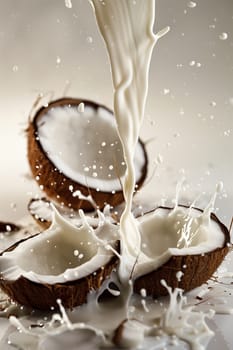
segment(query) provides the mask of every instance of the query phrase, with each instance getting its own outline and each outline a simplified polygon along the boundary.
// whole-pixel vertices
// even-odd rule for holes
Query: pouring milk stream
[[[123,190],[125,202],[125,208],[120,220],[121,246],[121,254],[122,258],[120,263],[119,274],[123,282],[127,281],[130,277],[135,264],[139,259],[143,258],[140,249],[140,235],[138,231],[137,223],[131,212],[133,194],[135,186],[134,154],[139,135],[140,129],[143,119],[148,87],[148,83],[149,67],[153,48],[157,40],[169,31],[169,26],[154,36],[153,29],[155,14],[155,0],[103,0],[92,0],[98,25],[106,45],[110,59],[114,92],[114,110],[119,136],[122,143],[126,165],[126,172],[123,184]]]

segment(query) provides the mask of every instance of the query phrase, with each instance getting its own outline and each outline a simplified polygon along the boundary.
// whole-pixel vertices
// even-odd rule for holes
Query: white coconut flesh
[[[126,169],[121,142],[117,133],[116,122],[111,112],[102,107],[94,108],[88,105],[85,105],[84,111],[80,112],[78,106],[66,105],[49,108],[47,112],[38,119],[37,124],[39,141],[43,149],[52,163],[68,177],[72,180],[80,184],[106,192],[118,191],[122,189],[121,183],[123,179]],[[136,149],[134,161],[136,173],[136,182],[141,178],[145,164],[145,157],[142,145],[138,143]]]
[[[53,284],[66,282],[80,279],[93,273],[100,268],[102,268],[109,262],[113,255],[113,251],[109,248],[109,244],[115,242],[107,242],[98,238],[92,228],[85,222],[81,227],[76,227],[63,218],[56,212],[51,227],[47,230],[40,234],[24,241],[18,245],[14,250],[5,252],[0,258],[0,267],[1,273],[4,279],[13,281],[22,276],[34,282]],[[97,230],[104,231],[104,225]]]
[[[197,209],[179,206],[172,210],[168,208],[159,208],[152,212],[146,214],[138,219],[139,230],[141,235],[141,250],[142,254],[139,258],[139,262],[135,269],[135,277],[141,276],[154,270],[160,267],[173,256],[201,255],[213,251],[218,248],[222,248],[225,244],[226,237],[219,224],[201,211]]]

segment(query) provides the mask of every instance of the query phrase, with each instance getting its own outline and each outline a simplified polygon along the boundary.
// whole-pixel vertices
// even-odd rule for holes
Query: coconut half
[[[8,294],[10,298],[24,305],[43,310],[47,310],[58,307],[57,300],[60,299],[64,307],[71,308],[85,303],[90,292],[99,288],[105,279],[109,276],[116,265],[118,260],[113,252],[117,245],[116,241],[108,241],[98,238],[91,226],[86,222],[84,217],[83,225],[79,227],[75,227],[61,216],[55,211],[53,222],[50,228],[42,233],[18,242],[3,252],[0,257],[0,285],[4,292]],[[103,231],[108,229],[108,224],[103,224],[97,228],[98,234],[104,236]]]
[[[38,111],[29,125],[28,132],[28,158],[32,173],[35,178],[49,197],[75,209],[81,208],[85,210],[93,210],[93,205],[82,197],[91,195],[96,204],[101,208],[107,203],[113,206],[120,204],[123,200],[122,183],[126,169],[121,142],[118,135],[115,119],[111,110],[99,104],[83,99],[63,98],[50,103],[47,107],[43,107]],[[134,159],[137,188],[141,186],[146,176],[147,170],[147,157],[144,145],[140,140],[137,145]],[[83,194],[80,200],[77,190]]]
[[[134,291],[138,293],[143,289],[146,290],[147,295],[158,297],[167,294],[167,289],[161,284],[161,280],[166,280],[167,285],[173,288],[179,287],[185,291],[188,291],[197,287],[206,282],[211,277],[223,260],[229,250],[230,242],[230,235],[228,230],[219,220],[214,214],[208,215],[200,209],[181,206],[175,208],[159,207],[154,211],[144,215],[138,219],[141,236],[141,248],[143,259],[139,258],[139,262],[136,267],[134,273],[135,278],[134,285]]]

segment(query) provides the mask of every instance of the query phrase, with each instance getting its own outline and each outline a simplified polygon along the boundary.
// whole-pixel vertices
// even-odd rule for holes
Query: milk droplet
[[[78,256],[79,255],[79,251],[77,250],[78,249],[74,250],[74,256]]]
[[[216,107],[217,103],[215,101],[211,101],[210,104],[212,107]]]
[[[166,88],[164,88],[163,91],[164,95],[166,95],[170,93],[170,89]]]
[[[79,114],[80,113],[84,113],[85,107],[85,105],[82,101],[80,104],[79,102],[78,109]]]
[[[56,62],[58,65],[61,63],[61,58],[58,56],[57,55]]]
[[[88,36],[86,40],[88,41],[86,42],[90,44],[93,43],[93,38],[90,36]]]
[[[226,40],[228,38],[228,34],[225,32],[224,32],[220,34],[219,37],[220,40]]]
[[[182,271],[178,271],[176,274],[176,279],[177,277],[178,282],[180,282],[182,277],[184,274]]]
[[[230,136],[231,130],[229,129],[224,131],[224,136]]]
[[[181,115],[185,115],[183,114],[185,113],[183,108],[181,107],[179,111],[180,116]]]
[[[65,0],[65,6],[68,8],[72,8],[72,4],[71,0]]]
[[[102,142],[101,145],[103,147],[107,146],[106,145],[106,142]]]
[[[93,172],[92,176],[95,177],[97,177],[98,176],[97,172]]]
[[[191,66],[194,66],[196,64],[195,60],[193,60],[189,62],[190,67]]]
[[[215,29],[215,24],[210,24],[209,27],[211,29]]]
[[[195,8],[197,5],[197,3],[192,1],[189,1],[187,4],[188,7],[191,8]]]
[[[142,288],[140,291],[141,296],[144,298],[146,298],[147,294],[146,289]]]
[[[7,232],[11,232],[11,226],[10,225],[6,225],[6,230]]]
[[[13,72],[17,72],[19,69],[20,68],[16,65],[15,64],[12,68]]]

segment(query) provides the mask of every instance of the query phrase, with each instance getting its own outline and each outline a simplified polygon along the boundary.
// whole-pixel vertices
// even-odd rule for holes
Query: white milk
[[[125,209],[121,217],[120,225],[121,239],[121,253],[122,257],[120,267],[120,276],[123,281],[127,281],[130,277],[135,264],[140,254],[140,237],[136,222],[131,211],[133,194],[135,186],[135,173],[133,161],[136,145],[138,141],[141,124],[143,119],[148,86],[148,78],[149,68],[153,47],[158,38],[165,34],[170,29],[168,28],[154,36],[153,29],[155,14],[155,4],[154,0],[140,1],[132,0],[128,1],[122,0],[113,1],[91,0],[94,8],[98,25],[107,47],[111,65],[112,77],[114,89],[114,111],[119,134],[123,147],[124,156],[127,168],[123,184],[123,189],[125,201]]]

